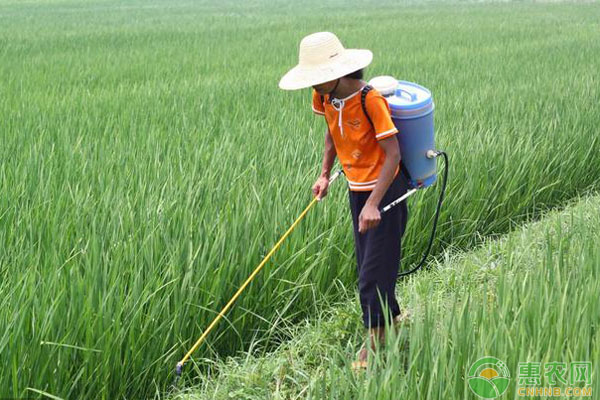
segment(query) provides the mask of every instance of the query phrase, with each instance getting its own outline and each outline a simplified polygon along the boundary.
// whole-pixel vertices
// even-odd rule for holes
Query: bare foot
[[[354,371],[358,371],[363,370],[367,368],[368,358],[368,350],[366,346],[363,346],[360,350],[358,354],[357,360],[352,363],[352,368]]]

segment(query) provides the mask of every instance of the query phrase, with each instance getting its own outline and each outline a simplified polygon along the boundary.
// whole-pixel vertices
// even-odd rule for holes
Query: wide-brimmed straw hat
[[[371,50],[361,49],[345,49],[336,35],[330,32],[317,32],[302,38],[299,49],[299,64],[286,73],[279,82],[279,88],[286,90],[294,90],[304,88],[334,80],[366,67],[371,63],[373,56]]]

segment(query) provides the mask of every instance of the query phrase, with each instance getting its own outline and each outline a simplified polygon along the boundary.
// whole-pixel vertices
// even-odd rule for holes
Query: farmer
[[[284,75],[279,84],[280,88],[290,90],[312,87],[312,109],[316,114],[324,116],[327,124],[321,173],[312,188],[313,194],[320,200],[327,194],[330,172],[337,155],[348,181],[350,207],[353,221],[359,293],[364,325],[368,330],[367,344],[358,352],[358,359],[352,366],[360,368],[367,366],[368,346],[375,350],[376,342],[384,342],[386,321],[400,322],[400,309],[395,296],[395,286],[401,255],[401,238],[405,230],[408,214],[405,202],[381,216],[379,209],[407,192],[406,179],[400,171],[400,153],[396,136],[398,132],[392,121],[387,101],[379,92],[369,87],[363,79],[363,69],[371,63],[373,55],[369,50],[345,49],[337,37],[331,32],[319,32],[307,36],[301,41],[299,51],[299,64]]]

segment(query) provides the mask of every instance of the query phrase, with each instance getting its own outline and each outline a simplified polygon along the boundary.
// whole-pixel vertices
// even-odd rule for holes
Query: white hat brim
[[[303,67],[298,65],[286,73],[281,79],[279,83],[280,88],[286,90],[295,90],[309,87],[337,79],[368,66],[374,57],[370,50],[362,49],[345,49],[344,54],[336,60],[329,63],[313,67]]]

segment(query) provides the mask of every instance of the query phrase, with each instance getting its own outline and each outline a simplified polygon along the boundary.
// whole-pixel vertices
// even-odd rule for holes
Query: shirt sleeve
[[[319,115],[325,115],[325,112],[323,102],[321,98],[321,97],[316,90],[313,90],[312,107],[313,112]]]
[[[370,118],[373,124],[375,132],[375,136],[378,141],[392,136],[398,132],[391,118],[389,105],[386,99],[382,95],[372,89],[365,100],[365,105]]]

